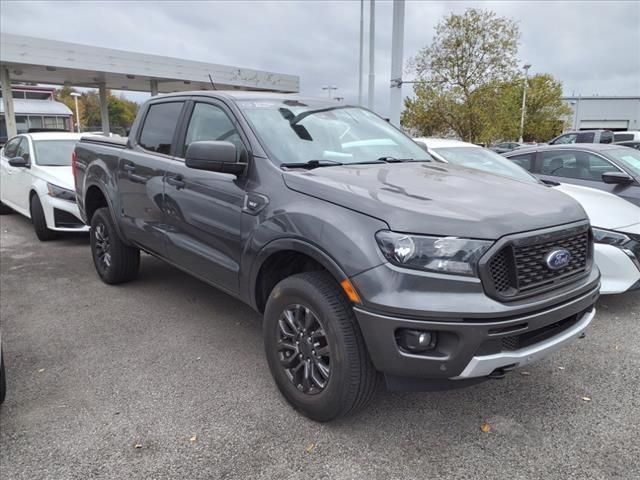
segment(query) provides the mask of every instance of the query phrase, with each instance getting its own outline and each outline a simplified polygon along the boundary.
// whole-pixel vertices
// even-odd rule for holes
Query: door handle
[[[166,177],[168,178],[166,180],[168,184],[173,186],[177,189],[185,188],[186,184],[181,175],[177,175],[177,176]]]
[[[136,168],[134,164],[130,163],[124,163],[123,166],[123,168],[126,172],[131,173],[135,172]]]

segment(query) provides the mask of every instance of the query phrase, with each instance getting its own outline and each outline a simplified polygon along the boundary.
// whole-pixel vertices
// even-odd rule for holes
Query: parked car
[[[616,142],[615,145],[618,145],[636,149],[636,150],[640,150],[640,141],[632,140],[628,140],[630,141],[624,141]]]
[[[504,156],[542,179],[565,183],[575,184],[598,189],[617,195],[630,202],[640,206],[640,151],[617,145],[582,144],[580,145],[565,145],[541,146],[523,149],[505,154]]]
[[[596,143],[609,144],[614,142],[614,135],[612,131],[606,130],[583,130],[577,131],[567,132],[560,135],[548,142],[549,145],[576,144],[574,143]]]
[[[71,157],[75,144],[80,138],[80,134],[66,133],[41,133],[21,134],[11,138],[0,152],[0,213],[6,214],[13,210],[31,219],[37,236],[42,241],[53,239],[57,232],[81,232],[88,231],[88,227],[81,220],[76,202],[73,175],[71,169]]]
[[[480,177],[468,169],[434,163],[427,152],[382,118],[365,109],[297,95],[248,92],[195,91],[153,97],[141,107],[127,142],[112,138],[84,138],[76,145],[75,172],[79,210],[90,227],[91,254],[99,277],[109,285],[133,280],[138,273],[141,248],[242,300],[264,315],[263,334],[268,366],[282,394],[297,410],[317,421],[327,421],[363,407],[374,393],[378,371],[383,372],[389,389],[456,387],[503,375],[512,368],[534,362],[581,336],[594,316],[599,287],[599,271],[593,267],[593,241],[587,217],[579,204],[566,195],[535,183],[519,182],[488,174]]]
[[[640,142],[640,131],[623,131],[619,132],[614,132],[614,142],[617,143],[625,141],[633,141]]]
[[[553,188],[571,196],[582,205],[590,219],[595,236],[595,261],[601,273],[601,294],[623,293],[628,290],[640,287],[640,208],[614,195],[604,191],[575,185],[554,183]],[[511,177],[518,180],[536,183],[540,180],[503,157],[492,152],[469,143],[439,139],[421,138],[416,140],[425,144],[433,157],[440,161]]]
[[[497,153],[503,153],[508,152],[514,150],[523,146],[523,144],[516,142],[503,142],[494,145],[490,147],[491,150]]]

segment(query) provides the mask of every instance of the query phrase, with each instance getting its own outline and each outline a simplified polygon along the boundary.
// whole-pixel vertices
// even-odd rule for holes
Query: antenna
[[[208,74],[209,79],[212,87],[214,91],[218,89],[216,88],[212,78],[211,74]]]

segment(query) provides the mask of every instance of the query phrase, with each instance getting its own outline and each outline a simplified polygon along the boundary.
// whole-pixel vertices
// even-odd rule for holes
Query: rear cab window
[[[139,136],[138,143],[142,148],[151,152],[167,155],[171,155],[172,145],[178,122],[184,103],[183,101],[168,102],[152,104],[147,113]]]
[[[608,131],[606,132],[602,132],[600,136],[600,143],[605,144],[609,144],[613,143],[614,139],[614,136],[612,132]]]
[[[634,140],[634,134],[624,133],[615,133],[614,136],[614,140],[615,142],[628,141]]]

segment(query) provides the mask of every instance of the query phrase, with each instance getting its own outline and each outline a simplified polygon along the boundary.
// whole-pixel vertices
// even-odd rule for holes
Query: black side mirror
[[[635,180],[631,176],[623,172],[613,171],[611,172],[606,172],[602,174],[602,179],[604,183],[611,184],[626,184],[631,183]]]
[[[245,171],[247,164],[238,161],[236,147],[233,143],[224,141],[197,141],[190,144],[187,149],[185,157],[185,165],[190,168],[217,172],[228,173],[239,175]]]
[[[9,165],[15,167],[24,168],[28,168],[30,164],[29,163],[28,158],[23,158],[25,157],[17,156],[19,157],[14,157],[10,159],[9,160]]]

